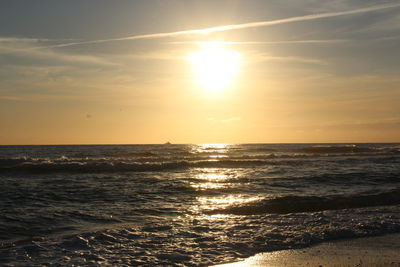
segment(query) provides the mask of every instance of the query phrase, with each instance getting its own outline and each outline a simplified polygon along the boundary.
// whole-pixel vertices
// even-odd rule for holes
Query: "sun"
[[[236,51],[227,49],[221,42],[205,42],[200,44],[202,49],[194,52],[189,55],[189,61],[192,63],[194,72],[197,77],[199,85],[205,89],[216,92],[227,87],[232,83],[233,79],[238,72],[240,67],[240,54]]]

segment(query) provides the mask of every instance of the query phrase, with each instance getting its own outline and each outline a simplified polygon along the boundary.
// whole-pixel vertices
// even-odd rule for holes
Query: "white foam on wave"
[[[189,266],[201,266],[236,260],[261,252],[304,247],[321,242],[335,239],[361,237],[389,233],[400,232],[400,206],[370,208],[319,212],[307,214],[297,213],[282,215],[274,214],[259,216],[209,216],[201,215],[176,218],[172,221],[147,222],[149,226],[135,227],[124,225],[115,228],[83,233],[58,239],[36,241],[28,245],[10,247],[6,250],[0,250],[0,254],[7,263],[16,264],[38,265],[46,263],[53,265],[85,265],[89,264],[102,265],[124,264],[129,265],[168,265],[181,264]]]

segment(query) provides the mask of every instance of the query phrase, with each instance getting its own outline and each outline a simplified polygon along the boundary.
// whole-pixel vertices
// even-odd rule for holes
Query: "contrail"
[[[129,40],[149,39],[156,38],[161,38],[178,36],[198,34],[208,34],[208,33],[225,31],[268,26],[302,21],[306,21],[325,18],[342,16],[356,14],[371,12],[384,9],[395,8],[400,7],[400,2],[395,4],[385,4],[379,5],[363,8],[345,11],[334,12],[315,14],[268,21],[262,21],[238,24],[227,25],[207,28],[199,29],[187,30],[171,32],[157,33],[130,36],[118,38],[98,40],[85,41],[79,42],[74,42],[55,45],[44,47],[42,48],[51,48],[73,46],[77,45],[101,43],[107,42]]]
[[[324,43],[340,43],[349,42],[352,40],[350,39],[314,39],[309,40],[298,40],[266,41],[213,41],[212,43],[224,45],[254,45],[285,44],[303,44]],[[207,41],[179,41],[177,42],[168,42],[168,44],[175,44],[179,45],[184,44],[208,44],[211,42]],[[399,38],[398,36],[396,39]]]

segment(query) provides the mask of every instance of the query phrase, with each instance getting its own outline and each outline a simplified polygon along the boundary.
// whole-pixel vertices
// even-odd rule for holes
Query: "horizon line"
[[[83,144],[75,143],[69,143],[47,144],[0,144],[0,146],[115,146],[119,145],[123,146],[136,145],[196,145],[217,144],[236,145],[259,144],[400,144],[400,139],[399,141],[379,142],[240,142],[236,143],[232,142],[212,142],[206,143],[208,142],[202,143],[172,143],[168,144],[162,143],[107,143],[81,143]]]

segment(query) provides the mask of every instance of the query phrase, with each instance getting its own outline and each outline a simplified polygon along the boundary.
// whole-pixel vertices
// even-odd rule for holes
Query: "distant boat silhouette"
[[[171,144],[168,140],[165,144],[164,142],[165,145],[170,145]]]

